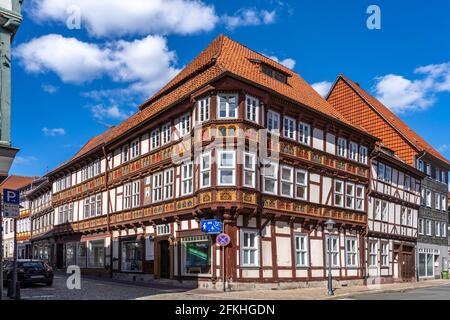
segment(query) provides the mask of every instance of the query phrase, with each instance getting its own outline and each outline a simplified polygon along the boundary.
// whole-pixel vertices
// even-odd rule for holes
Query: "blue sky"
[[[255,50],[276,58],[293,69],[318,89],[326,89],[339,73],[343,73],[384,101],[414,129],[448,158],[450,158],[450,41],[448,35],[450,31],[450,3],[436,0],[422,1],[336,1],[332,0],[300,1],[258,0],[254,1],[132,0],[125,1],[89,0],[29,0],[25,7],[24,21],[13,43],[12,144],[21,149],[10,173],[21,175],[41,175],[68,159],[90,138],[106,130],[107,125],[116,124],[136,110],[136,106],[147,98],[189,62],[219,34],[223,33]],[[366,27],[367,9],[373,3],[381,8],[381,30],[370,30]],[[77,17],[81,17],[80,28],[70,29],[66,25],[77,26]]]

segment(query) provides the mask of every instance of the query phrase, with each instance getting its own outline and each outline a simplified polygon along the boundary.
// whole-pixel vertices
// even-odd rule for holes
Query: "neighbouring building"
[[[4,258],[14,258],[14,235],[16,231],[17,233],[18,250],[17,253],[18,258],[26,258],[30,257],[30,250],[29,233],[31,229],[29,219],[29,212],[27,208],[27,201],[24,195],[29,189],[31,184],[35,178],[33,177],[27,177],[10,175],[0,185],[0,194],[3,194],[3,189],[18,190],[20,191],[21,203],[20,216],[17,220],[17,228],[15,228],[14,219],[8,218],[3,218],[3,223],[4,239],[3,240]]]
[[[448,188],[448,172],[450,168],[449,162],[445,158],[384,105],[365,91],[356,83],[342,75],[337,78],[326,100],[349,121],[364,128],[370,133],[382,140],[383,144],[392,151],[408,165],[417,169],[426,175],[421,182],[421,203],[418,220],[417,259],[417,275],[418,279],[439,278],[442,270],[448,270],[448,250],[447,227],[448,215],[446,207]]]
[[[378,139],[350,122],[309,86],[298,74],[278,63],[224,36],[219,36],[179,74],[158,92],[141,105],[138,112],[117,126],[92,139],[72,158],[48,174],[50,187],[32,193],[33,202],[48,193],[52,200],[42,200],[49,205],[32,206],[33,245],[37,253],[43,247],[59,269],[76,264],[86,273],[140,281],[165,278],[188,283],[220,288],[224,274],[231,288],[304,286],[327,279],[327,264],[331,263],[333,276],[338,282],[361,283],[366,276],[365,260],[370,163],[369,157]],[[225,232],[231,237],[231,245],[225,248],[225,260],[221,259],[220,249],[215,243],[215,237],[202,233],[199,222],[206,218],[217,218],[223,220]],[[330,217],[336,221],[335,228],[329,232],[323,225]]]

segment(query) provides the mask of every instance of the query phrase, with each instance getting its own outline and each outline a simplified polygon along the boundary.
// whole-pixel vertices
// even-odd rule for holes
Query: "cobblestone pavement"
[[[353,300],[450,300],[450,284],[441,286],[425,288],[416,289],[399,292],[384,293],[374,294],[364,294],[356,296],[350,296],[346,299]]]

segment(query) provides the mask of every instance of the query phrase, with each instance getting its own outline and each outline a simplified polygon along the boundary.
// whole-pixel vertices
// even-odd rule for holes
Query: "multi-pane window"
[[[293,168],[285,166],[281,166],[281,195],[289,197],[293,197],[293,191],[294,177],[293,172],[294,172]]]
[[[440,237],[441,233],[439,232],[441,231],[440,226],[440,222],[436,221],[435,222],[435,232],[436,236]]]
[[[391,182],[392,174],[392,168],[388,166],[385,166],[385,175],[384,180],[387,182]]]
[[[255,188],[256,165],[256,155],[251,153],[244,153],[244,158],[243,185],[251,188]]]
[[[441,195],[441,210],[446,211],[447,209],[447,199],[445,195]]]
[[[441,209],[440,206],[440,195],[436,193],[435,194],[435,209],[439,210]]]
[[[375,201],[375,218],[376,220],[380,220],[381,218],[381,201],[377,199]]]
[[[345,157],[347,156],[347,140],[344,138],[338,138],[338,146],[337,150],[338,152],[338,156]]]
[[[405,226],[407,224],[406,217],[406,208],[402,207],[401,210],[401,225]]]
[[[381,203],[381,220],[384,221],[388,221],[388,206],[387,202],[383,201]]]
[[[447,232],[446,231],[446,223],[442,222],[441,223],[441,235],[442,237],[446,237]]]
[[[200,188],[209,187],[211,186],[211,153],[209,152],[205,152],[207,153],[202,154],[200,160]]]
[[[160,144],[164,145],[170,142],[171,142],[171,125],[172,124],[168,123],[164,125],[163,125],[161,129],[161,135],[162,143]]]
[[[284,131],[284,137],[294,140],[295,140],[295,120],[289,117],[284,117],[284,127],[283,125]]]
[[[133,208],[141,206],[140,205],[140,181],[138,180],[139,181],[134,181],[132,184],[132,206]]]
[[[354,142],[350,141],[349,146],[349,158],[352,160],[357,161],[358,159],[358,144]]]
[[[278,164],[275,162],[267,162],[262,165],[263,186],[263,192],[271,194],[276,194],[278,193],[277,189],[278,169]]]
[[[412,227],[413,225],[412,209],[409,209],[408,207],[407,212],[407,225]]]
[[[267,114],[267,130],[272,133],[277,134],[279,134],[280,126],[280,117],[279,113],[269,110]]]
[[[345,188],[346,202],[345,207],[346,205],[346,208],[354,209],[355,195],[355,185],[351,183],[346,183]]]
[[[418,218],[418,233],[421,235],[425,234],[424,233],[424,221],[421,217],[419,220]]]
[[[128,161],[129,160],[128,155],[129,157],[129,147],[130,146],[126,145],[122,147],[122,163],[124,163]]]
[[[406,190],[410,190],[411,188],[411,180],[410,176],[406,175],[405,174],[404,181],[404,189]]]
[[[389,244],[387,243],[382,243],[381,246],[381,262],[382,266],[388,266],[389,264]]]
[[[296,195],[295,193],[296,198],[304,200],[307,200],[308,182],[307,172],[303,170],[297,169],[296,172],[296,182],[295,180],[296,186]]]
[[[310,143],[311,128],[310,125],[303,122],[299,122],[298,129],[298,139],[300,143],[307,145],[311,144]]]
[[[364,164],[367,164],[368,162],[368,151],[367,147],[363,146],[360,146],[359,151],[359,161]]]
[[[296,234],[295,237],[295,248],[296,266],[299,267],[304,267],[308,266],[308,238],[306,235],[302,235]]]
[[[84,201],[84,217],[85,219],[89,218],[89,213],[90,203],[90,199],[88,198],[87,197]]]
[[[259,100],[255,98],[250,96],[246,96],[246,120],[258,123],[259,109]]]
[[[383,163],[379,163],[378,166],[378,179],[380,180],[384,180],[385,176],[385,165]]]
[[[210,118],[210,97],[207,97],[198,101],[198,121],[201,123],[209,120]]]
[[[327,255],[326,253],[326,258],[327,266],[329,266],[329,257],[331,251],[331,266],[334,267],[338,267],[339,265],[339,242],[337,237],[327,236],[326,247]]]
[[[377,242],[373,241],[370,241],[369,244],[369,266],[377,266],[378,245]]]
[[[236,161],[235,157],[237,152],[233,151],[219,150],[218,153],[219,160],[218,163],[218,185],[226,186],[235,185]]]
[[[241,256],[242,267],[255,267],[259,266],[259,244],[258,246],[259,236],[258,231],[254,230],[242,230],[241,237],[242,241]]]
[[[234,95],[218,95],[218,118],[221,119],[225,119],[230,118],[232,119],[237,118],[238,100],[238,99],[237,95],[233,94]]]
[[[343,181],[337,180],[335,180],[334,185],[334,205],[339,207],[343,207],[344,205],[344,185]]]
[[[430,190],[426,190],[426,206],[431,208],[431,201],[432,203],[431,199],[432,195]]]
[[[365,210],[365,190],[364,186],[360,185],[357,185],[356,188],[356,210],[363,211]]]
[[[164,175],[160,172],[153,175],[153,202],[157,202],[162,201],[162,175]]]
[[[132,183],[129,183],[124,186],[124,206],[123,204],[124,209],[130,209],[132,206]]]
[[[174,169],[172,168],[164,171],[164,198],[165,200],[173,198],[173,194],[174,176]]]
[[[182,137],[190,133],[191,127],[191,118],[190,114],[186,114],[179,118],[179,127],[180,137]]]
[[[151,150],[152,150],[156,149],[160,147],[160,133],[159,129],[156,129],[151,132]]]
[[[181,173],[181,183],[182,181],[181,190],[181,195],[187,195],[193,192],[193,167],[192,163],[188,163],[183,165],[182,164]]]
[[[356,238],[347,238],[346,241],[346,263],[347,267],[356,267],[357,265],[357,242]]]
[[[426,234],[427,236],[431,236],[432,232],[431,220],[430,222],[430,220],[426,220]]]
[[[139,147],[139,139],[135,139],[137,140],[132,141],[130,145],[130,159],[134,159],[139,156],[140,152]]]

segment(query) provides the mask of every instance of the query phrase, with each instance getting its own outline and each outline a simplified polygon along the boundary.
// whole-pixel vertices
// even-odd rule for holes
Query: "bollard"
[[[20,283],[18,280],[16,284],[16,288],[15,292],[16,294],[14,298],[16,300],[20,300],[21,295],[20,292]]]

